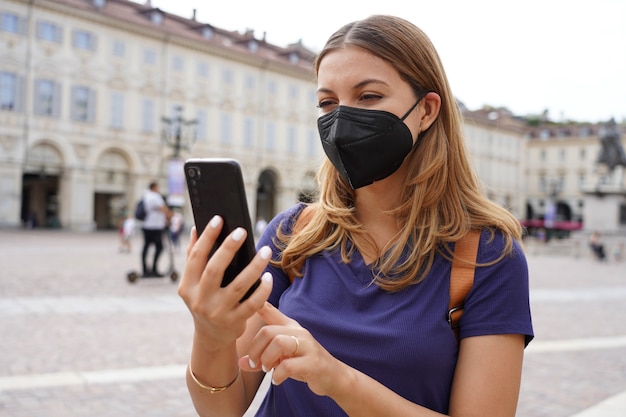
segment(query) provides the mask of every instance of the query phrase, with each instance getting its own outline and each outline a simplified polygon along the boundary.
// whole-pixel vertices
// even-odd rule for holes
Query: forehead
[[[389,83],[402,82],[400,75],[396,69],[388,62],[366,50],[355,46],[348,46],[331,51],[323,57],[319,65],[317,77],[319,88],[328,88],[332,89],[339,85],[345,84],[352,85],[357,83],[365,79],[380,79]]]

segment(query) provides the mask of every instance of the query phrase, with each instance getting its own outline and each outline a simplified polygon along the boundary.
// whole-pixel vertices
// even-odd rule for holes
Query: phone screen
[[[225,272],[221,285],[225,287],[245,268],[256,253],[252,228],[245,192],[241,167],[235,159],[215,158],[194,158],[186,161],[184,167],[188,190],[195,223],[198,235],[202,233],[210,220],[215,215],[220,215],[224,222],[220,235],[210,254],[211,257],[224,240],[236,227],[244,227],[247,231],[247,237],[244,243]],[[258,281],[246,294],[241,301],[245,300],[258,286]]]

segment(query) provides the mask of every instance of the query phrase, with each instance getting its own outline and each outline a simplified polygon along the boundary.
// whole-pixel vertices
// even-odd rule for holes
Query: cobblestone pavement
[[[190,316],[176,292],[176,285],[167,278],[142,280],[130,285],[126,279],[127,272],[139,266],[140,237],[135,237],[132,254],[118,253],[118,235],[114,232],[74,233],[63,231],[6,231],[0,231],[0,415],[8,417],[124,417],[149,416],[188,417],[195,416],[184,382],[185,365],[189,355],[192,327]],[[528,257],[531,274],[531,299],[536,337],[527,350],[518,417],[614,417],[626,415],[626,328],[622,313],[626,298],[626,263],[597,263],[587,256],[580,257],[545,255],[536,247],[531,247]],[[175,265],[180,272],[184,264],[184,254],[175,254]],[[167,259],[164,255],[161,269],[166,269]]]

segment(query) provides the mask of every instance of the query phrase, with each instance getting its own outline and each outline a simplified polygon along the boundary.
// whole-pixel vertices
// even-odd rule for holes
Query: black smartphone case
[[[220,235],[210,254],[211,257],[224,240],[236,227],[244,227],[247,232],[246,240],[225,272],[221,285],[223,287],[227,286],[249,263],[256,253],[252,228],[246,197],[242,172],[239,162],[233,159],[221,158],[193,158],[186,161],[184,167],[187,185],[196,228],[199,236],[214,215],[219,215],[223,218],[224,222]],[[258,281],[246,294],[241,301],[245,300],[258,287]]]

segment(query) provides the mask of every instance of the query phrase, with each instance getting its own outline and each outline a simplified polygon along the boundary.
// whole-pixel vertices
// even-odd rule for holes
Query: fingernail
[[[221,219],[219,216],[216,215],[211,219],[209,224],[211,228],[216,228],[220,225],[222,220]]]
[[[266,260],[267,259],[271,256],[271,249],[267,246],[265,246],[260,249],[259,253],[262,259]]]
[[[238,228],[233,232],[232,237],[232,239],[236,241],[237,241],[241,240],[244,235],[244,229],[240,228]]]
[[[275,380],[274,379],[273,377],[271,380],[271,383],[276,386],[277,384]]]
[[[266,365],[262,365],[262,368],[263,372],[267,373],[268,371],[268,369],[264,366]]]
[[[265,282],[270,283],[273,281],[273,277],[271,273],[269,272],[265,272],[262,276],[262,280]]]
[[[256,368],[256,365],[253,360],[249,358],[248,360],[249,362],[249,366],[252,368]]]

